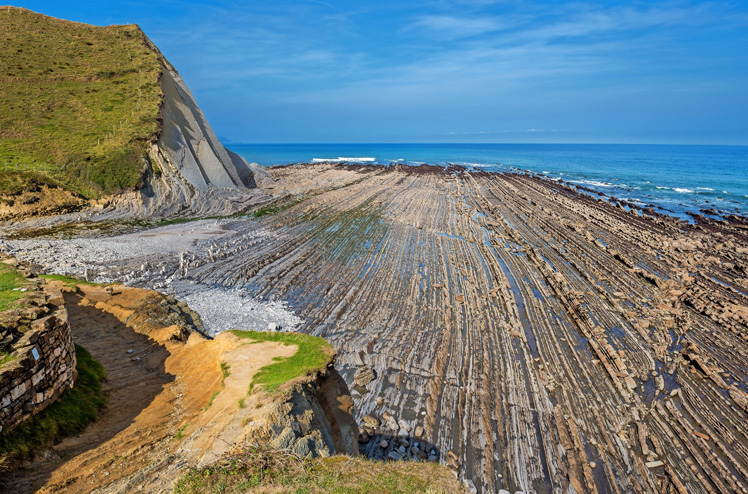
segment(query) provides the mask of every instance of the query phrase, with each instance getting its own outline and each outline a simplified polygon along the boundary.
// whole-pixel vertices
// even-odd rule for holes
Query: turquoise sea
[[[587,187],[617,198],[643,205],[653,205],[663,212],[684,219],[690,219],[686,212],[712,209],[724,214],[748,215],[748,146],[664,145],[515,144],[229,144],[228,147],[250,161],[265,166],[329,159],[384,164],[392,163],[445,165],[451,163],[493,171],[524,170]]]

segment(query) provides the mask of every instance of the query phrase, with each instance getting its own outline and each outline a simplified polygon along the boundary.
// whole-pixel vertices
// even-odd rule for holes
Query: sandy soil
[[[88,349],[107,369],[108,380],[105,387],[111,401],[99,419],[78,436],[69,438],[56,445],[27,468],[15,473],[4,489],[18,494],[35,492],[48,493],[128,492],[139,490],[146,492],[169,492],[172,481],[187,467],[217,458],[244,435],[238,400],[246,396],[251,378],[258,369],[271,363],[274,357],[291,356],[296,348],[267,342],[249,345],[228,332],[213,340],[206,340],[194,332],[186,342],[178,339],[184,335],[183,329],[176,326],[164,326],[144,318],[152,308],[153,292],[121,287],[110,296],[99,287],[86,289],[85,294],[66,293],[66,304],[75,341]],[[230,374],[222,384],[221,361],[229,364]],[[205,410],[211,396],[219,391],[211,406]]]

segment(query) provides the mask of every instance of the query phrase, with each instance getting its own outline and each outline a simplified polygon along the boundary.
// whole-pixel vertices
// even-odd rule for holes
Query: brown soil
[[[157,322],[163,297],[151,291],[119,287],[110,295],[101,287],[82,287],[83,292],[67,292],[65,298],[74,339],[106,367],[108,379],[104,386],[111,400],[99,419],[78,436],[68,438],[53,447],[30,465],[14,474],[4,488],[17,494],[36,492],[47,493],[130,492],[136,490],[147,492],[165,492],[186,466],[200,464],[221,455],[244,434],[243,417],[237,401],[246,396],[251,378],[259,368],[272,363],[273,358],[293,355],[297,348],[273,343],[265,343],[239,346],[241,340],[227,332],[213,340],[208,340],[177,325],[165,326]],[[228,363],[231,373],[222,384],[221,362]],[[212,395],[218,391],[210,407],[206,409]],[[183,448],[182,442],[189,442],[189,448]]]
[[[0,221],[15,220],[32,217],[56,215],[78,211],[92,204],[85,200],[80,198],[61,188],[51,187],[43,185],[33,190],[27,190],[18,195],[7,196],[0,194]]]

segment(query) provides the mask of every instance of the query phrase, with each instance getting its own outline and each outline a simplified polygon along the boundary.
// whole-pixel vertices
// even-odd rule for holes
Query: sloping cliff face
[[[273,183],[267,172],[226,149],[217,138],[180,75],[137,25],[96,26],[57,19],[21,8],[3,7],[0,11],[0,58],[9,69],[0,76],[0,176],[0,222],[23,220],[28,226],[133,216],[150,217],[229,214],[267,198],[261,186]]]
[[[256,415],[254,431],[250,437],[253,441],[266,442],[275,449],[289,450],[301,457],[326,457],[334,454],[359,455],[358,440],[359,430],[353,415],[353,400],[345,382],[335,368],[333,355],[326,367],[310,375],[302,377],[288,385],[282,399],[276,399],[267,405],[264,413]]]
[[[145,167],[145,187],[130,194],[125,194],[113,202],[118,210],[153,216],[165,216],[177,214],[229,214],[261,201],[268,196],[261,190],[251,190],[273,185],[273,180],[269,173],[254,163],[250,164],[240,156],[225,148],[216,136],[207,120],[184,81],[174,68],[148,39],[149,46],[159,55],[163,68],[159,82],[162,94],[160,117],[162,124],[158,138],[148,146]]]

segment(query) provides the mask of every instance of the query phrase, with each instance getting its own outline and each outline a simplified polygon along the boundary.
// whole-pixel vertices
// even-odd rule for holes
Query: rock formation
[[[225,148],[218,139],[185,83],[174,67],[169,63],[152,43],[146,38],[147,45],[157,53],[162,65],[162,74],[159,81],[162,94],[162,103],[160,112],[161,128],[156,140],[148,144],[145,186],[140,190],[117,197],[112,203],[117,216],[125,212],[148,217],[177,215],[207,215],[230,214],[257,202],[264,195],[258,191],[253,193],[246,191],[274,182],[266,170]]]

